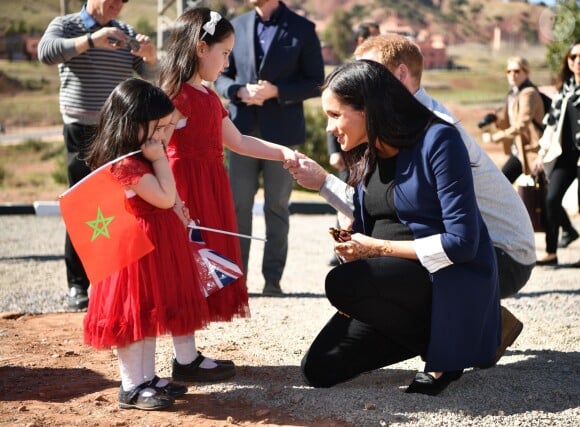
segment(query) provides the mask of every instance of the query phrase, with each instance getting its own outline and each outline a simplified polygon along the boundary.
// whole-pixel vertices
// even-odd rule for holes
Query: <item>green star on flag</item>
[[[86,224],[94,230],[92,235],[91,242],[93,242],[97,237],[101,235],[109,239],[110,239],[110,236],[108,228],[109,224],[114,220],[115,216],[108,217],[104,217],[101,210],[100,205],[97,211],[97,215],[96,219],[91,221],[87,221]]]

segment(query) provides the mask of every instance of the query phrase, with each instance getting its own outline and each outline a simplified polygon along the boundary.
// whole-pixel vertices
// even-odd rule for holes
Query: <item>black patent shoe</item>
[[[169,382],[164,386],[159,386],[157,385],[160,380],[159,376],[155,376],[149,383],[148,387],[154,388],[157,392],[176,398],[180,397],[186,394],[188,390],[187,386],[180,384]]]
[[[69,309],[76,310],[87,310],[89,300],[87,290],[81,288],[77,286],[72,286],[69,288],[68,299],[68,305]]]
[[[118,396],[119,404],[119,408],[124,409],[137,409],[149,411],[154,410],[162,410],[168,408],[174,403],[174,399],[171,397],[162,393],[158,392],[150,396],[145,396],[140,393],[149,386],[149,382],[146,382],[129,391],[124,391],[121,385]]]
[[[215,359],[211,358],[216,364],[221,365],[228,365],[235,366],[235,364],[232,360],[226,359]],[[205,359],[206,357],[202,355],[203,354],[199,351],[197,351],[198,357],[200,356]]]
[[[431,374],[424,372],[417,372],[413,381],[406,390],[405,393],[416,393],[434,396],[440,393],[452,382],[459,379],[463,374],[463,370],[456,371],[443,372],[439,378],[434,378]]]
[[[172,376],[173,380],[188,382],[205,382],[203,383],[219,382],[235,376],[236,372],[235,365],[226,365],[216,364],[215,368],[206,369],[199,366],[205,358],[200,353],[195,360],[189,364],[185,365],[178,363],[176,359],[173,359]]]

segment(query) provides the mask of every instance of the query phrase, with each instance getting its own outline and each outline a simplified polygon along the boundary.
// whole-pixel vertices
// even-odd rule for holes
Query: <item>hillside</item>
[[[533,43],[537,39],[536,30],[541,12],[546,8],[539,5],[532,5],[522,1],[483,0],[294,0],[286,0],[287,4],[295,10],[299,10],[316,23],[318,31],[322,33],[330,21],[334,12],[340,10],[347,12],[353,25],[366,20],[378,21],[384,29],[391,27],[394,20],[415,30],[444,35],[448,44],[471,42],[487,43],[491,40],[494,26],[499,26],[508,39],[521,41],[521,38]],[[52,18],[60,13],[61,0],[1,0],[0,5],[0,33],[10,28],[21,28],[22,24],[28,30],[43,31]],[[157,25],[157,0],[140,0],[127,4],[121,18],[133,25],[145,21],[154,29]],[[247,0],[209,0],[202,3],[232,15],[247,9]],[[80,8],[83,0],[69,0],[69,9],[74,11]],[[171,6],[166,13],[170,20],[175,18],[176,6]]]

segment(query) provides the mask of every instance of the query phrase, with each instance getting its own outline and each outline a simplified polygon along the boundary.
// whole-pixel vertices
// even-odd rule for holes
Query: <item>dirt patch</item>
[[[346,427],[351,425],[342,421],[314,418],[299,420],[280,410],[257,405],[240,399],[224,399],[217,393],[203,393],[190,386],[188,393],[167,411],[150,412],[118,409],[117,404],[119,377],[116,355],[111,351],[95,351],[82,343],[82,319],[85,313],[64,313],[20,316],[4,313],[0,318],[0,341],[2,348],[0,359],[0,424],[10,425],[43,426],[71,425],[112,426],[165,426],[182,425],[206,427],[236,425],[240,426],[261,425],[291,426],[306,425]],[[240,359],[230,353],[228,357]]]

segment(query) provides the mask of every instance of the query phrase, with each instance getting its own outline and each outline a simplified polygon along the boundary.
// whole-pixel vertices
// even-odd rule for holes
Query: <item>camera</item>
[[[115,47],[126,47],[133,51],[137,51],[140,47],[140,43],[136,40],[134,39],[130,39],[126,42],[123,42],[113,37],[109,37],[108,40],[111,45]]]
[[[487,113],[484,117],[477,125],[480,129],[486,128],[488,126],[497,121],[497,115],[492,113]]]

